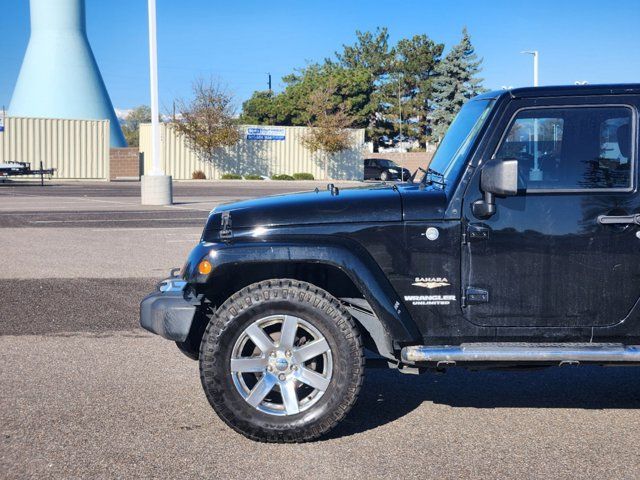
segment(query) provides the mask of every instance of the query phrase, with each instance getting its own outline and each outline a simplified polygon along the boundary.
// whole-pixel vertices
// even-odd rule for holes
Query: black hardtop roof
[[[474,99],[483,99],[497,98],[507,96],[514,98],[546,97],[584,95],[609,95],[632,94],[640,94],[640,84],[636,83],[632,84],[613,84],[573,85],[555,86],[527,87],[492,91],[479,95]]]

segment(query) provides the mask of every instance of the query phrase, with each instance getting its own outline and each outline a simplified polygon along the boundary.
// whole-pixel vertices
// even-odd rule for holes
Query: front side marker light
[[[203,259],[198,265],[198,273],[202,275],[208,275],[212,270],[212,265],[207,259]]]

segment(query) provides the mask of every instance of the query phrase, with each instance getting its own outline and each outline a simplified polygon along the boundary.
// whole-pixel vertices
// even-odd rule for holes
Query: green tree
[[[381,100],[379,110],[385,118],[392,121],[394,129],[393,134],[401,134],[418,139],[423,146],[426,142],[428,133],[428,115],[433,94],[433,82],[444,46],[433,41],[427,35],[421,34],[408,39],[401,39],[393,49],[392,54],[393,60],[387,82],[380,88],[381,94]]]
[[[389,35],[386,27],[377,27],[375,32],[366,32],[356,31],[356,42],[352,45],[343,45],[342,52],[335,53],[337,63],[348,71],[359,70],[367,73],[368,91],[368,97],[363,105],[361,116],[366,116],[366,124],[362,125],[358,121],[358,126],[365,127],[367,139],[373,141],[376,149],[379,137],[385,135],[392,136],[394,131],[394,125],[385,115],[388,106],[385,102],[389,95],[386,88],[390,74],[394,66],[392,49],[389,44]],[[326,61],[332,63],[331,59]]]
[[[373,141],[375,150],[381,136],[393,137],[400,133],[418,139],[423,146],[433,135],[431,126],[435,127],[435,138],[441,136],[463,103],[469,98],[482,91],[481,79],[475,77],[480,71],[481,61],[477,59],[465,28],[462,40],[442,61],[443,46],[423,34],[400,40],[391,47],[387,29],[378,27],[374,32],[356,32],[356,41],[350,45],[343,45],[341,50],[321,64],[315,63],[282,78],[286,88],[280,93],[257,92],[243,104],[241,120],[245,123],[292,125],[308,125],[313,114],[308,109],[308,100],[312,92],[332,86],[334,107],[341,105],[352,120],[352,126],[366,129],[366,139]]]
[[[273,125],[277,124],[277,118],[276,97],[271,90],[265,91],[255,91],[250,99],[243,102],[241,115],[239,120],[241,124]]]
[[[481,70],[482,59],[478,59],[466,28],[462,32],[462,38],[459,44],[455,45],[436,68],[437,77],[434,84],[433,93],[433,104],[432,122],[433,126],[432,137],[438,140],[444,136],[448,127],[464,103],[474,96],[483,92],[482,79],[477,77]]]
[[[349,116],[353,118],[353,126],[360,127],[366,127],[369,118],[368,103],[371,92],[368,72],[360,68],[352,69],[346,69],[338,65],[330,63],[326,63],[321,65],[313,64],[284,77],[283,81],[286,86],[283,92],[275,95],[270,92],[255,92],[252,97],[243,104],[243,110],[239,121],[246,123],[265,125],[280,125],[303,126],[308,125],[314,113],[309,110],[309,96],[318,89],[332,87],[333,92],[331,99],[335,107],[342,104]]]
[[[122,126],[123,133],[127,142],[130,147],[135,147],[139,146],[139,127],[141,123],[147,123],[151,122],[151,110],[149,106],[142,105],[133,109],[127,116]]]
[[[379,79],[389,72],[390,67],[391,53],[388,41],[389,37],[388,31],[386,27],[377,27],[375,33],[356,31],[357,42],[352,45],[343,45],[343,52],[336,52],[335,55],[338,63],[348,69],[356,69],[361,68],[369,72],[374,79]],[[330,59],[326,62],[332,62]]]
[[[284,91],[276,95],[266,92],[255,92],[251,98],[244,103],[241,118],[242,123],[293,125],[308,125],[312,115],[307,109],[309,96],[319,89],[327,89],[330,84],[334,92],[331,97],[335,107],[344,104],[345,113],[351,118],[354,127],[366,128],[368,138],[374,139],[393,130],[393,125],[378,113],[382,110],[380,103],[382,98],[381,89],[389,72],[391,60],[387,28],[377,28],[375,32],[356,32],[356,42],[352,45],[343,45],[342,52],[336,52],[334,59],[327,59],[321,64],[314,63],[282,78],[285,85]]]

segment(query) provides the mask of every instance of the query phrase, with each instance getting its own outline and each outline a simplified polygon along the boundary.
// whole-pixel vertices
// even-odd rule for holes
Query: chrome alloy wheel
[[[330,346],[322,334],[310,323],[300,318],[289,315],[273,315],[256,320],[242,332],[233,347],[230,368],[235,387],[242,397],[255,408],[265,413],[282,416],[298,414],[310,408],[319,401],[330,384],[333,364]]]

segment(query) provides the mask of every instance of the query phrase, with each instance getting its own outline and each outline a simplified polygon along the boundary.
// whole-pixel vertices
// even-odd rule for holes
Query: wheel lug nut
[[[292,368],[293,371],[297,371],[298,369],[299,368],[295,365],[293,365]]]
[[[292,352],[288,350],[285,352],[285,356],[287,357],[291,357],[292,356]]]
[[[272,372],[273,370],[273,368],[270,364],[267,368],[267,371]]]
[[[278,378],[280,379],[278,380],[284,381],[286,379],[286,375],[281,373],[282,374],[279,374]]]
[[[271,357],[276,357],[276,352],[274,351],[273,350],[270,354]]]

